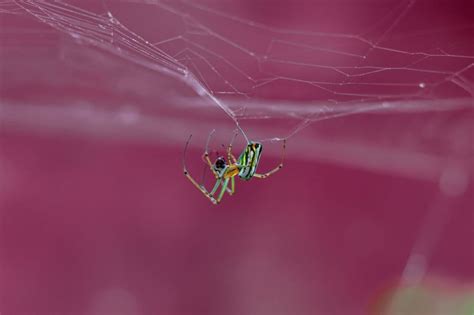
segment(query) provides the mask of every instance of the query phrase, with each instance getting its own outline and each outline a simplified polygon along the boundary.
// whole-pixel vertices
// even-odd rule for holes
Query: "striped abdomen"
[[[248,180],[252,178],[256,171],[259,162],[263,147],[260,143],[256,142],[250,142],[247,146],[244,151],[239,157],[238,162],[240,166],[239,177],[244,180]]]

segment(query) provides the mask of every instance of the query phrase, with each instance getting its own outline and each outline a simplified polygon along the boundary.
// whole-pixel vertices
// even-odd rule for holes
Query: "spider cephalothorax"
[[[185,156],[187,148],[191,138],[191,135],[186,144],[183,157],[183,168],[184,174],[193,184],[197,188],[214,204],[219,203],[226,191],[231,195],[235,192],[235,175],[241,179],[247,181],[254,177],[263,179],[271,175],[281,169],[283,165],[284,153],[286,145],[286,140],[283,140],[283,150],[280,164],[272,170],[264,174],[260,174],[256,173],[257,167],[262,153],[263,145],[258,142],[248,141],[247,145],[244,150],[240,155],[238,159],[232,154],[232,144],[236,134],[227,148],[227,162],[223,156],[218,157],[213,164],[209,158],[208,147],[209,141],[214,131],[209,135],[205,151],[203,155],[203,159],[215,176],[216,182],[212,190],[208,191],[203,185],[198,184],[188,172],[185,165]],[[220,185],[222,187],[217,198],[214,197]],[[230,190],[228,187],[230,181]]]
[[[225,168],[226,166],[226,162],[224,157],[218,157],[215,162],[213,166],[214,170],[219,171]]]

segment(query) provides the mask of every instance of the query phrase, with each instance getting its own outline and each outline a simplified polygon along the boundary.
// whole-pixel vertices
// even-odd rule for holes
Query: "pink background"
[[[225,196],[220,206],[214,206],[182,176],[182,153],[187,135],[194,135],[186,160],[194,177],[201,179],[204,142],[211,129],[218,129],[212,147],[217,150],[230,139],[235,125],[215,104],[205,104],[185,85],[121,56],[70,38],[66,33],[48,26],[24,10],[7,1],[0,13],[0,253],[0,314],[388,314],[389,296],[409,282],[428,291],[424,306],[409,305],[405,314],[438,314],[437,308],[425,308],[426,304],[446,303],[455,315],[454,300],[472,301],[474,272],[473,233],[472,93],[473,70],[465,72],[466,90],[449,82],[431,90],[433,111],[399,111],[334,118],[315,123],[288,139],[286,167],[267,180],[237,181],[236,196]],[[412,7],[398,1],[287,1],[258,1],[206,2],[206,7],[278,28],[317,32],[362,34],[374,42],[406,51],[446,52],[467,57],[428,58],[414,63],[427,69],[445,71],[441,79],[472,63],[473,8],[470,1],[415,1]],[[183,21],[141,4],[107,1],[108,8],[122,23],[147,40],[168,39]],[[249,100],[300,101],[335,99],[343,105],[356,99],[291,82],[282,81],[251,94]],[[367,87],[354,78],[356,93],[393,94],[410,106],[410,100],[417,100],[415,82],[435,82],[434,74],[404,71],[382,74],[372,79],[415,83],[415,87]],[[255,139],[287,135],[300,120],[280,115],[267,106],[256,110],[248,115],[275,115],[274,121],[241,119],[242,127]],[[189,13],[245,46],[260,52],[262,40],[272,37],[216,17],[207,19],[191,8]],[[203,38],[198,40],[256,77],[259,71],[235,49]],[[272,51],[275,58],[333,65],[321,52],[306,55],[281,47]],[[266,64],[273,73],[289,73],[316,80],[342,82],[320,69],[288,69]],[[368,55],[371,63],[384,67],[407,63],[408,55],[376,51]],[[263,173],[278,163],[281,142],[267,142],[260,167]],[[225,90],[220,78],[197,60],[195,64],[214,91]],[[232,79],[234,86],[245,91],[247,81],[221,64],[218,73]],[[102,5],[75,1],[76,6],[103,14]],[[235,155],[245,146],[241,136],[236,143]],[[452,108],[437,108],[439,100],[447,100]],[[339,50],[350,51],[345,40]],[[194,97],[182,105],[180,97]],[[300,32],[290,39],[300,43]],[[181,47],[163,47],[175,53]],[[410,257],[421,262],[408,264]]]

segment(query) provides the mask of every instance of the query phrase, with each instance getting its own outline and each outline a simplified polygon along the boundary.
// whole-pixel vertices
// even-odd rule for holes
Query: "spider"
[[[217,157],[213,164],[209,157],[208,148],[209,142],[215,130],[209,134],[207,141],[205,151],[202,157],[203,161],[207,164],[217,180],[214,186],[210,192],[202,185],[198,184],[196,180],[190,175],[186,167],[185,162],[186,151],[192,136],[191,134],[186,143],[183,155],[183,170],[184,174],[191,182],[198,189],[214,204],[218,204],[223,197],[226,191],[232,196],[235,191],[235,176],[239,176],[240,179],[247,181],[254,177],[262,179],[266,178],[278,171],[283,167],[283,163],[286,145],[286,140],[283,140],[283,146],[280,164],[270,171],[264,174],[260,174],[256,173],[257,167],[262,153],[263,145],[258,142],[248,141],[247,145],[237,160],[232,153],[232,145],[234,140],[238,133],[235,133],[227,149],[227,160],[222,156]],[[221,189],[216,199],[215,195],[218,189],[221,185]],[[228,187],[230,181],[230,190]]]

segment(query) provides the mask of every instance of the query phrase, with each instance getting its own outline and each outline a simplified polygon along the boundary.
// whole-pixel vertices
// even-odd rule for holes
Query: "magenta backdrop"
[[[328,107],[397,101],[393,111],[323,119],[290,136],[284,169],[266,180],[237,181],[235,196],[225,196],[221,204],[214,207],[182,174],[182,154],[187,135],[195,135],[186,158],[192,173],[200,181],[203,167],[200,161],[207,135],[214,128],[218,129],[212,148],[228,142],[236,125],[213,101],[202,100],[182,81],[152,68],[161,60],[139,56],[139,51],[150,51],[133,43],[130,55],[108,49],[116,44],[94,42],[87,32],[89,18],[75,20],[84,34],[71,29],[69,15],[40,1],[0,1],[0,314],[442,314],[442,306],[453,314],[472,314],[474,269],[472,122],[474,10],[470,1],[250,1],[202,2],[210,17],[185,2],[156,2],[166,6],[145,5],[139,1],[65,1],[105,18],[105,6],[119,21],[145,40],[159,42],[183,33],[193,40],[156,46],[181,61],[213,91],[253,91],[245,96],[214,94],[229,103],[246,132],[255,139],[286,136],[307,116],[296,107],[314,108],[312,100],[328,102]],[[277,166],[281,142],[265,142],[261,169]],[[333,77],[336,65],[355,73],[367,65],[380,67],[380,73],[348,78]],[[296,34],[265,33],[251,23],[236,24],[235,17],[258,22],[276,29],[297,30]],[[278,77],[277,81],[254,90],[236,67],[255,78]],[[276,36],[269,54],[274,61],[257,64],[242,48],[263,53]],[[296,50],[282,44],[286,41],[317,47],[331,47],[331,52],[300,47]],[[304,32],[322,32],[323,40],[303,42]],[[353,34],[370,40],[368,47],[358,49],[363,43],[336,34]],[[281,113],[265,101],[293,101]],[[226,39],[205,36],[197,20]],[[169,9],[185,11],[193,20],[174,16]],[[355,50],[369,61],[348,61]],[[240,101],[258,104],[239,113]],[[405,299],[399,292],[411,287],[416,289]],[[240,136],[234,149],[239,152],[245,144]],[[420,85],[428,84],[428,92],[420,94]],[[291,76],[301,81],[282,79]]]

